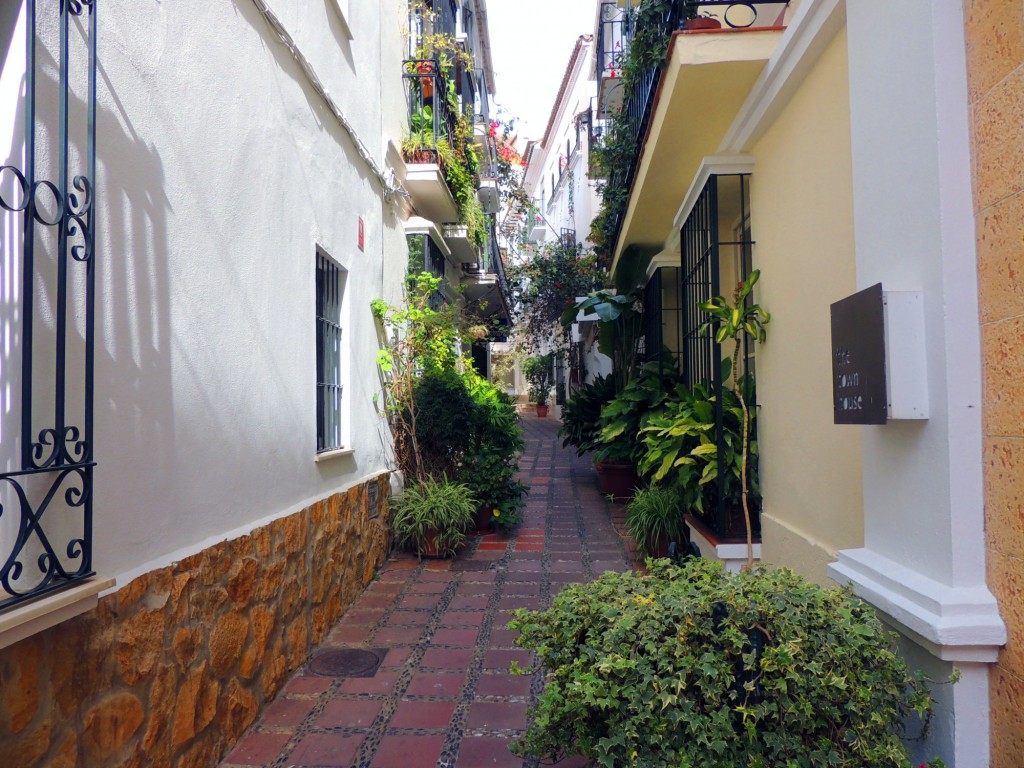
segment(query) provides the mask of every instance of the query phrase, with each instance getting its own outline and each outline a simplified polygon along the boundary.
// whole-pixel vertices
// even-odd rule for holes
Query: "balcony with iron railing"
[[[639,3],[628,0],[609,0],[602,5],[598,29],[597,51],[598,95],[591,128],[606,120],[603,141],[607,141],[612,124],[615,124],[616,142],[634,148],[627,163],[620,163],[609,169],[606,181],[608,189],[628,191],[633,183],[641,156],[642,142],[648,128],[665,62],[655,60],[639,71],[629,72],[631,50],[638,35],[645,41],[670,39],[674,33],[685,30],[723,31],[778,29],[789,3],[776,0],[753,0],[746,2],[731,0],[674,0],[658,9],[639,14]],[[618,242],[625,213],[624,205],[612,218],[613,242]]]

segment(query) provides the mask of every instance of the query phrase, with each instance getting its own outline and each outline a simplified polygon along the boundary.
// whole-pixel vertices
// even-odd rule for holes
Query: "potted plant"
[[[529,395],[530,401],[536,404],[537,417],[546,417],[548,410],[547,405],[552,379],[553,354],[549,353],[544,355],[539,355],[528,358],[523,364],[523,373],[529,383]]]
[[[587,452],[595,449],[600,446],[599,436],[600,432],[599,421],[601,410],[615,395],[615,380],[609,376],[599,376],[593,381],[576,390],[563,409],[562,414],[562,425],[558,435],[563,437],[563,447],[573,446],[581,457]]]
[[[626,526],[628,533],[644,554],[650,557],[663,558],[668,556],[669,546],[673,541],[680,545],[689,541],[689,530],[685,522],[684,509],[679,495],[668,487],[652,486],[638,491],[626,507]]]
[[[714,327],[716,342],[720,345],[730,338],[734,343],[731,372],[733,388],[742,412],[741,481],[740,487],[747,542],[747,568],[753,567],[753,529],[749,507],[747,474],[750,443],[750,412],[742,387],[738,386],[741,347],[744,337],[763,344],[766,337],[766,326],[770,320],[770,314],[757,304],[747,302],[760,276],[760,270],[753,270],[746,280],[737,284],[731,303],[720,295],[708,302],[703,302],[699,306],[702,311],[710,315],[710,319],[702,326],[702,330],[710,331]]]
[[[407,488],[398,496],[392,500],[392,525],[399,544],[414,550],[419,557],[447,557],[453,555],[466,541],[466,532],[471,528],[477,503],[467,485],[448,481],[429,478]]]

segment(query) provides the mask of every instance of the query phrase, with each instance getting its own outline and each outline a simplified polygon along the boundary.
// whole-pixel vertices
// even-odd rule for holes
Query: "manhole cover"
[[[312,673],[323,676],[336,677],[372,677],[381,663],[386,650],[380,649],[337,649],[320,653],[310,661],[309,668]]]

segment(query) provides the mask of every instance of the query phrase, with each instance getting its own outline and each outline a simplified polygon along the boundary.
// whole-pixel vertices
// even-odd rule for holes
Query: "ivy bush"
[[[677,568],[667,560],[648,561],[649,575],[607,573],[590,584],[570,585],[556,596],[550,609],[538,612],[519,609],[509,627],[522,633],[518,643],[536,653],[548,675],[546,690],[531,709],[531,725],[512,750],[519,755],[554,760],[579,752],[604,767],[693,768],[910,768],[903,741],[905,723],[913,714],[926,719],[933,701],[923,679],[912,671],[894,649],[894,635],[883,628],[873,608],[843,589],[824,589],[788,571],[760,568],[734,575],[723,572],[721,564],[697,559]]]

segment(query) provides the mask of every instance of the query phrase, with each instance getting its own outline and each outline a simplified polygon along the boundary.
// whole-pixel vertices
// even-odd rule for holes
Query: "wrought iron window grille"
[[[318,252],[316,259],[316,317],[317,453],[344,448],[342,400],[343,394],[343,364],[341,311],[345,285],[343,270],[325,255]]]
[[[725,451],[722,365],[723,351],[711,333],[700,331],[707,318],[698,305],[720,295],[731,296],[734,284],[745,279],[750,270],[753,242],[749,225],[749,174],[711,175],[682,227],[679,279],[681,358],[681,372],[684,383],[689,387],[704,385],[714,396],[719,467],[714,507],[704,521],[712,531],[726,539],[745,537],[745,527],[741,515],[727,505],[725,487],[728,469],[724,464]],[[759,505],[753,505],[751,511],[755,535],[760,531]],[[749,356],[745,341],[740,355],[745,362]],[[723,285],[723,277],[732,279]]]
[[[96,79],[97,0],[63,0],[40,11],[35,0],[25,0],[24,165],[0,165],[0,210],[21,238],[19,254],[11,250],[11,274],[21,274],[20,335],[4,365],[20,372],[20,449],[17,456],[3,455],[0,465],[0,612],[73,585],[93,576],[94,384],[95,355]],[[51,88],[41,61],[53,58],[57,65],[57,104],[42,100]],[[70,94],[79,77],[88,81],[84,110]],[[57,51],[38,51],[50,34],[59,39]],[[53,302],[44,315],[35,298],[47,294]],[[86,129],[71,140],[72,120]],[[47,137],[58,136],[54,155]],[[82,311],[81,326],[74,315]],[[45,177],[56,170],[55,180]]]

